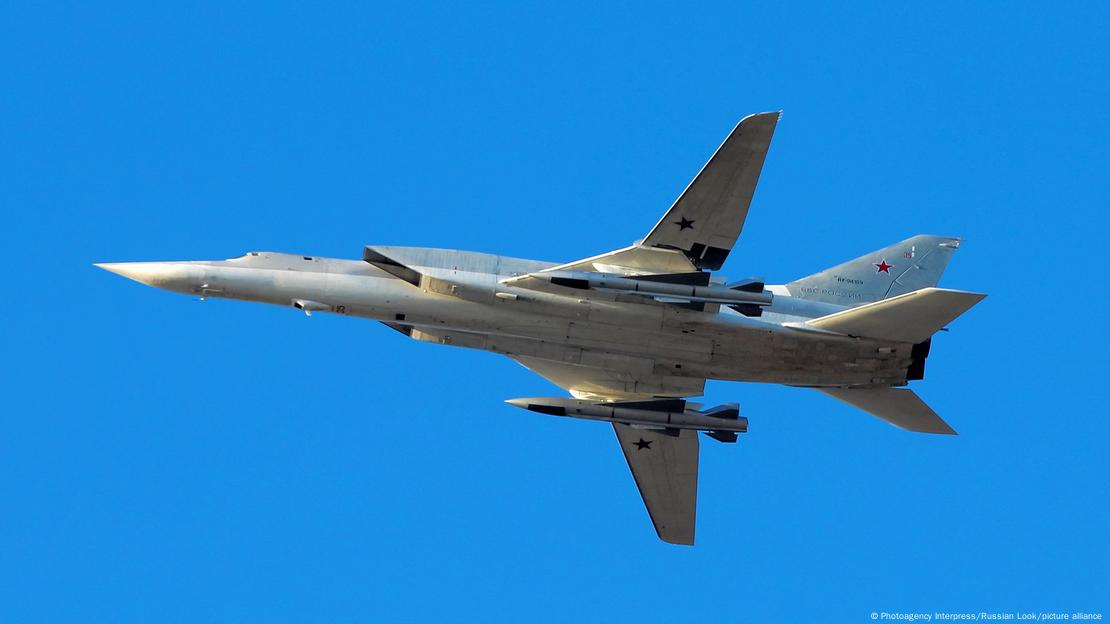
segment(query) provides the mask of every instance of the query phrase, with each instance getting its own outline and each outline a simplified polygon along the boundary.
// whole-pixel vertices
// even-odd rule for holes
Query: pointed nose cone
[[[129,276],[125,272],[126,268],[136,263],[95,263],[94,266],[101,269],[127,277]]]
[[[128,262],[126,263],[99,263],[94,266],[141,283],[152,286],[158,286],[169,272],[169,263],[155,262]]]
[[[520,408],[524,409],[528,409],[528,400],[521,398],[506,400],[505,403]]]
[[[204,270],[190,263],[174,262],[129,262],[127,263],[99,263],[94,266],[146,285],[184,293],[194,292],[204,282],[205,276]]]

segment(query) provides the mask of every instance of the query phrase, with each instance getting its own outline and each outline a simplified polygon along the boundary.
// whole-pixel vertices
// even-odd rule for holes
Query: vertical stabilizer
[[[878,301],[927,287],[936,286],[953,253],[960,243],[958,238],[927,235],[919,235],[785,285],[793,297],[849,306]]]

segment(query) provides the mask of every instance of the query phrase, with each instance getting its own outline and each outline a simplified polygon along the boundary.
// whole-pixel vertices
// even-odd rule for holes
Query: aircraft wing
[[[614,251],[552,267],[547,271],[570,270],[592,271],[628,275],[635,275],[669,273],[685,273],[699,270],[688,257],[679,250],[661,248],[645,247],[637,244]]]
[[[692,545],[694,538],[697,486],[699,443],[697,432],[689,430],[641,428],[619,423],[613,423],[617,438],[650,517],[660,538],[670,543]],[[678,397],[700,395],[704,390],[705,379],[650,375],[637,375],[528,357],[512,356],[521,364],[578,397],[599,400],[656,398],[662,396]]]
[[[705,378],[646,374],[571,364],[526,356],[510,356],[525,367],[571,393],[575,398],[599,400],[626,400],[651,399],[663,397],[678,398],[701,395],[704,391]]]
[[[616,436],[656,531],[661,539],[672,544],[690,545],[694,543],[699,455],[699,442],[697,432],[686,430],[672,434],[659,431],[637,428],[625,424],[613,423]]]
[[[780,113],[770,112],[751,115],[742,119],[662,218],[642,241],[630,247],[555,267],[550,270],[586,270],[630,274],[687,272],[702,269],[718,271],[734,246],[743,226]]]

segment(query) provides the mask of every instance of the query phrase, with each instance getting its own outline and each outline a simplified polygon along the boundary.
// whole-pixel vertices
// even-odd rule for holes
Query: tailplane
[[[921,343],[987,296],[979,293],[936,288],[923,288],[896,297],[862,305],[807,321],[802,328],[814,328],[855,337],[897,342]]]
[[[927,235],[919,235],[793,282],[786,285],[792,296],[839,305],[852,306],[881,300],[924,288],[935,286],[960,242],[958,238]]]
[[[903,429],[916,432],[953,435],[957,432],[952,428],[910,389],[882,388],[821,388],[822,392]]]

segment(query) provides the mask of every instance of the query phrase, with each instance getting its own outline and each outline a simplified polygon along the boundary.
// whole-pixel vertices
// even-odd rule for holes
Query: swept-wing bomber
[[[245,300],[376,320],[414,340],[502,353],[566,390],[572,397],[514,398],[508,404],[544,414],[610,422],[659,537],[674,544],[694,544],[700,432],[721,443],[734,443],[749,425],[734,403],[707,408],[688,399],[702,395],[706,379],[775,383],[816,389],[898,427],[914,432],[953,434],[954,430],[905,385],[923,378],[932,336],[986,295],[936,287],[960,239],[921,234],[809,276],[774,286],[757,277],[729,281],[717,274],[739,237],[780,114],[774,112],[744,117],[645,238],[629,246],[581,260],[557,263],[454,250],[370,245],[358,260],[255,251],[230,260],[108,263],[96,266],[145,284],[201,297]]]

